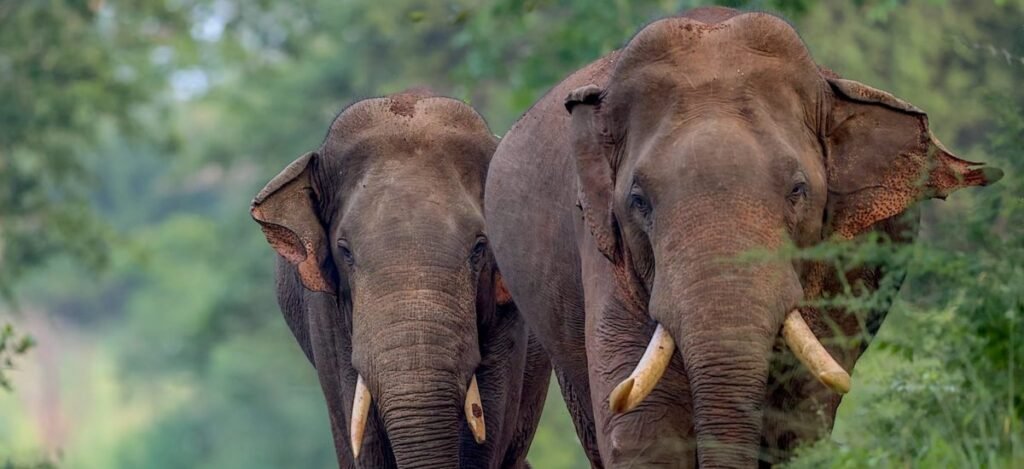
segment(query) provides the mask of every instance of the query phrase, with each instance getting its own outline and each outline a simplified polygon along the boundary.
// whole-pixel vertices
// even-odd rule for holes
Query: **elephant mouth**
[[[372,400],[371,394],[361,374],[357,380],[352,409],[350,427],[351,445],[354,457],[358,460],[361,449],[363,438]],[[482,402],[475,373],[468,386],[464,406],[465,417],[471,432],[477,444],[483,444],[486,439],[486,430]]]
[[[637,406],[652,392],[668,366],[675,349],[675,341],[666,328],[659,323],[643,355],[631,375],[615,387],[609,397],[609,407],[613,414],[624,413],[632,410]],[[850,376],[828,352],[811,330],[803,318],[800,311],[797,307],[788,313],[782,325],[780,332],[786,344],[803,365],[825,386],[841,395],[850,391]]]

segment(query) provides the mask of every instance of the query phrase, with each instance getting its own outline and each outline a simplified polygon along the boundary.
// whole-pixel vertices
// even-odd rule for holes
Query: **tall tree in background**
[[[191,47],[189,34],[189,18],[182,2],[154,0],[106,5],[102,0],[30,2],[7,0],[0,2],[0,126],[0,276],[0,293],[12,300],[14,283],[32,268],[57,255],[69,254],[95,268],[106,262],[105,230],[90,206],[88,196],[93,178],[84,159],[92,156],[100,131],[107,125],[130,134],[141,134],[165,115],[156,102],[167,87],[169,74],[180,66],[177,52]],[[157,137],[167,138],[166,132],[157,132]]]
[[[29,272],[57,256],[68,255],[95,269],[106,264],[108,231],[91,206],[89,198],[92,178],[86,162],[104,125],[130,133],[140,133],[160,117],[151,113],[160,109],[151,105],[147,116],[138,107],[150,103],[166,85],[166,75],[174,66],[171,61],[154,60],[153,51],[160,47],[169,49],[187,46],[187,37],[174,32],[188,29],[188,17],[162,0],[126,3],[116,7],[104,5],[103,0],[30,2],[7,0],[0,2],[0,105],[0,304],[15,305],[14,285]],[[2,321],[3,334],[0,339],[0,386],[9,384],[2,372],[12,366],[13,357],[25,352],[33,343],[27,336],[18,337],[9,323]]]

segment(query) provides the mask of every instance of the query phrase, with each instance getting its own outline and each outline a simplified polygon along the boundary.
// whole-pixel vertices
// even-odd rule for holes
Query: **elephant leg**
[[[527,361],[528,332],[524,323],[513,308],[500,310],[495,316],[496,320],[481,325],[480,332],[481,362],[476,370],[485,418],[486,441],[480,444],[468,437],[469,431],[465,423],[460,451],[461,465],[465,467],[497,468],[506,458],[518,425],[516,413],[520,404],[523,387],[522,379],[526,371]]]
[[[516,414],[516,425],[507,451],[500,467],[511,469],[529,468],[526,457],[533,438],[538,427],[548,390],[552,368],[549,358],[533,334],[529,334],[526,359],[526,365],[523,373],[522,388],[518,410]]]
[[[319,293],[310,292],[301,286],[297,271],[294,267],[279,259],[277,274],[278,301],[287,323],[303,351],[316,370],[327,407],[339,467],[343,469],[357,468],[349,441],[349,420],[356,379],[356,374],[347,358],[351,356],[350,334],[333,297]],[[364,441],[363,462],[374,467],[393,467],[386,437],[378,429],[384,428],[374,412],[367,426],[367,436]]]
[[[766,463],[774,464],[786,462],[798,446],[824,438],[831,432],[841,396],[825,387],[796,359],[788,348],[779,343],[775,346],[767,388],[766,401],[764,411],[760,460]]]
[[[586,315],[586,344],[590,389],[597,440],[604,463],[609,467],[696,467],[696,447],[692,425],[693,415],[689,382],[678,353],[674,354],[668,367],[649,396],[634,409],[616,415],[609,409],[609,396],[614,388],[631,374],[648,345],[656,325],[647,315],[629,310],[620,298],[622,292],[617,288],[606,288],[616,284],[613,273],[606,262],[597,262],[594,257],[582,256]],[[592,235],[585,233],[582,249],[587,249],[593,242]]]
[[[338,323],[332,319],[330,313],[336,310],[322,294],[306,292],[304,296],[309,309],[309,335],[313,359],[328,409],[331,429],[334,440],[337,459],[341,468],[356,468],[349,442],[348,420],[351,416],[346,404],[352,401],[354,382],[350,383],[346,371],[350,366],[343,366],[338,359],[338,351],[349,348],[340,336],[343,331],[337,330]],[[343,418],[347,421],[339,421],[339,417]]]
[[[555,368],[555,374],[559,384],[562,396],[575,427],[577,434],[582,445],[586,456],[590,460],[592,468],[603,468],[595,432],[595,426],[593,417],[589,387],[585,380],[572,379],[565,373]]]
[[[348,359],[338,357],[351,357],[350,337],[333,297],[321,293],[305,292],[305,303],[309,309],[309,337],[320,383],[327,404],[339,467],[344,469],[360,467],[390,468],[394,466],[389,444],[383,430],[384,426],[375,408],[371,405],[371,416],[368,420],[359,465],[354,461],[352,449],[349,442],[349,426],[357,374]]]
[[[598,442],[605,465],[612,468],[625,467],[651,467],[696,468],[696,444],[692,427],[692,407],[688,380],[678,355],[674,358],[651,394],[635,408],[624,413],[614,414],[609,407],[609,396],[614,388],[630,375],[645,350],[655,327],[652,321],[644,321],[640,318],[615,318],[603,317],[596,326],[593,341],[588,337],[588,350],[591,354],[590,387]]]
[[[307,306],[306,297],[307,291],[300,281],[297,269],[280,256],[276,258],[276,273],[275,277],[278,303],[286,323],[309,362],[315,366],[313,348],[312,350],[310,323],[309,317],[311,313]]]

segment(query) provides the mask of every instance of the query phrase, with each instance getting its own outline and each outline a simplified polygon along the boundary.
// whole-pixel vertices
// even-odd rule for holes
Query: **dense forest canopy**
[[[0,394],[0,464],[30,467],[45,463],[75,467],[326,467],[335,464],[327,418],[316,377],[284,325],[272,292],[273,257],[247,210],[252,195],[284,164],[318,145],[332,117],[351,101],[422,85],[473,104],[500,136],[539,97],[573,70],[620,46],[647,21],[707,2],[654,0],[605,2],[601,7],[581,0],[390,1],[84,0],[0,1],[0,344]],[[1024,191],[1020,177],[1024,162],[1024,0],[881,0],[837,1],[721,1],[729,6],[778,12],[794,23],[819,63],[845,76],[894,93],[928,112],[934,133],[959,156],[1000,166],[1008,175],[994,187],[958,193],[945,202],[925,202],[921,241],[905,248],[874,242],[821,247],[803,255],[824,257],[842,266],[875,260],[908,269],[908,282],[899,293],[882,288],[874,297],[834,298],[862,308],[893,294],[899,298],[878,337],[854,373],[854,390],[844,401],[832,439],[801,450],[795,467],[916,466],[1011,466],[1024,464]],[[537,468],[587,467],[558,393],[552,392],[529,458]]]

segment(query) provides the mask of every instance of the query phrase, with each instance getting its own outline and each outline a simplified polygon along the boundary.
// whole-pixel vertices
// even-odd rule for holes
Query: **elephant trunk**
[[[381,375],[381,390],[378,405],[397,465],[401,468],[459,467],[459,432],[466,384],[460,385],[456,375],[435,370],[429,373],[389,373]]]
[[[687,330],[680,335],[681,354],[689,377],[694,409],[694,423],[700,467],[753,467],[756,463],[761,434],[762,406],[766,390],[770,341],[759,331],[750,330],[744,331],[734,330],[713,334]],[[724,311],[714,311],[710,314],[728,314]]]
[[[675,339],[688,376],[692,398],[699,467],[754,467],[757,463],[762,428],[762,408],[765,398],[772,348],[786,314],[801,298],[802,292],[796,273],[788,262],[772,261],[737,262],[735,256],[747,246],[736,246],[732,249],[710,253],[679,249],[667,268],[659,271],[651,293],[650,313]]]
[[[479,402],[479,392],[471,389],[475,383],[474,371],[480,360],[472,294],[457,295],[434,288],[424,288],[413,279],[389,283],[408,285],[404,291],[392,291],[371,300],[356,301],[353,313],[353,362],[382,420],[397,466],[401,468],[436,467],[459,467],[460,430],[466,417],[467,397],[476,400],[481,426],[483,417]],[[467,301],[456,301],[464,296]]]

